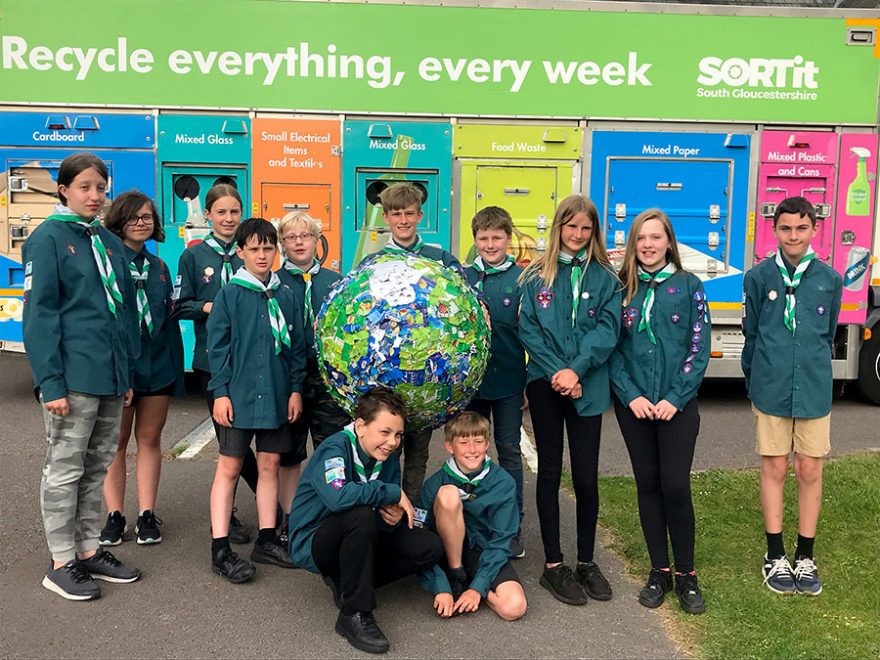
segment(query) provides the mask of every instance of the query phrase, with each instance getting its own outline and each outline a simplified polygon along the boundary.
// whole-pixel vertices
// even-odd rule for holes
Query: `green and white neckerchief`
[[[236,284],[249,290],[264,294],[266,298],[271,328],[274,340],[276,356],[282,349],[282,344],[290,348],[291,342],[286,320],[275,296],[276,292],[280,285],[280,281],[276,273],[272,273],[267,286],[243,267],[241,267],[230,280],[230,284]]]
[[[778,250],[776,256],[776,264],[779,270],[786,288],[786,292],[784,318],[784,323],[793,335],[796,330],[796,321],[795,310],[796,302],[795,293],[800,284],[804,273],[813,259],[817,256],[811,245],[795,270],[793,276],[789,276],[787,268],[783,260],[781,250]]]
[[[660,271],[653,275],[644,270],[640,265],[638,268],[638,280],[648,283],[648,289],[642,305],[641,314],[641,318],[638,327],[638,332],[646,331],[648,338],[652,344],[658,344],[652,328],[651,321],[652,310],[655,298],[655,289],[661,284],[677,272],[677,267],[672,263],[667,263]]]
[[[466,501],[476,499],[474,492],[479,485],[489,472],[491,467],[491,459],[487,456],[485,459],[482,470],[473,478],[468,478],[460,469],[456,463],[453,456],[450,456],[442,468],[456,483],[461,499]]]
[[[485,278],[489,275],[505,272],[516,262],[512,255],[507,254],[503,262],[496,266],[486,265],[480,256],[476,257],[472,265],[475,271],[479,272],[481,276],[476,285],[477,291],[482,291]]]
[[[212,233],[203,241],[210,247],[221,257],[223,263],[220,276],[221,287],[228,283],[231,279],[233,275],[232,262],[232,258],[236,253],[236,246],[235,241],[231,242],[224,250]]]
[[[64,205],[59,204],[55,206],[52,214],[46,219],[81,225],[87,232],[90,238],[93,255],[100,275],[106,298],[108,308],[113,315],[117,317],[117,306],[124,301],[118,284],[116,275],[112,267],[107,250],[101,238],[99,231],[102,222],[97,218],[90,221],[86,220]]]
[[[581,297],[580,292],[584,271],[588,261],[586,257],[587,252],[586,248],[582,248],[575,256],[570,255],[564,252],[560,251],[558,255],[558,263],[572,266],[571,274],[572,304],[571,322],[572,328],[575,328],[579,303]]]
[[[143,270],[139,270],[134,260],[129,263],[129,271],[136,288],[136,297],[138,316],[138,326],[145,323],[148,333],[152,336],[154,327],[148,297],[146,291],[146,287],[150,270],[150,261],[144,256]]]
[[[424,241],[420,235],[416,234],[416,238],[414,243],[407,247],[401,246],[395,241],[393,237],[389,237],[388,241],[382,250],[384,253],[395,254],[418,254],[425,245]]]
[[[358,451],[358,444],[353,423],[351,423],[342,430],[348,437],[351,444],[354,465],[354,469],[360,483],[367,483],[377,479],[382,468],[383,462],[376,460],[368,479],[367,477],[364,465],[360,458]]]
[[[282,267],[295,276],[301,276],[305,284],[304,307],[304,324],[308,327],[314,326],[314,316],[313,305],[311,296],[312,282],[312,277],[320,272],[321,264],[316,258],[313,264],[308,270],[301,269],[285,257],[282,261]]]

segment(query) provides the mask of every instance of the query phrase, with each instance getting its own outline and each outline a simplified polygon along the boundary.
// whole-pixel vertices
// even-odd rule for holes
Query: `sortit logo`
[[[699,64],[700,75],[696,78],[699,85],[716,86],[722,84],[732,87],[762,87],[767,88],[818,89],[817,76],[820,70],[814,62],[798,55],[790,59],[744,58],[735,57],[726,59],[712,56],[703,58]]]

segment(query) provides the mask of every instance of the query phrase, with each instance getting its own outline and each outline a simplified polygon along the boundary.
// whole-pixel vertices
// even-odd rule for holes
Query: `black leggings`
[[[398,526],[390,531],[383,525],[381,531],[377,512],[368,506],[359,506],[331,515],[323,521],[314,534],[312,541],[312,557],[321,575],[333,582],[345,609],[355,611],[371,611],[376,608],[375,589],[407,576],[419,573],[432,567],[443,558],[443,547],[440,538],[432,531],[420,528],[409,528],[405,517]]]
[[[546,563],[563,562],[560,540],[559,492],[563,455],[563,423],[567,432],[571,464],[571,472],[576,500],[577,538],[577,557],[579,562],[590,562],[593,558],[599,501],[598,486],[598,461],[602,419],[602,415],[581,416],[577,413],[573,400],[554,391],[548,380],[541,379],[530,382],[526,388],[534,431],[538,458],[538,469],[536,493],[537,506]]]
[[[244,453],[242,468],[240,474],[240,478],[244,479],[252,491],[256,494],[257,483],[259,471],[255,455],[252,449],[249,446]],[[214,399],[213,392],[207,388],[211,377],[209,373],[195,368],[194,371],[198,376],[201,389],[205,396],[209,412],[215,430],[215,434],[219,443],[220,431],[218,425],[213,420],[213,409]]]
[[[614,405],[616,416],[631,459],[637,487],[640,520],[653,568],[669,568],[667,531],[672,544],[676,570],[683,573],[694,570],[695,521],[690,486],[690,473],[700,421],[697,399],[692,399],[669,422],[637,419],[628,407],[615,398]]]

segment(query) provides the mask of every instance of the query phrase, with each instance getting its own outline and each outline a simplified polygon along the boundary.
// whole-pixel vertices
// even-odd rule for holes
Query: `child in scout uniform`
[[[637,485],[640,520],[651,561],[651,569],[638,601],[646,607],[658,607],[674,586],[667,549],[670,537],[675,559],[675,591],[684,612],[703,613],[705,606],[694,570],[695,520],[690,488],[690,473],[700,421],[696,394],[708,364],[710,347],[708,307],[701,279],[683,269],[673,228],[666,214],[658,209],[649,209],[637,215],[630,228],[620,279],[625,290],[620,341],[609,361],[615,413],[630,456]]]
[[[414,511],[409,499],[400,486],[400,468],[396,450],[402,440],[406,410],[401,398],[388,388],[377,387],[363,395],[357,403],[354,423],[326,439],[316,450],[303,471],[290,517],[290,541],[291,555],[296,564],[321,575],[332,591],[335,605],[340,609],[335,629],[355,647],[366,652],[381,653],[389,650],[389,643],[374,618],[376,588],[411,574],[417,574],[432,567],[441,559],[443,552],[440,540],[433,532],[413,527]]]
[[[341,278],[337,272],[322,267],[316,258],[317,242],[321,234],[321,222],[304,213],[289,213],[279,223],[279,234],[284,257],[277,273],[281,283],[292,289],[298,310],[302,309],[307,354],[306,375],[303,387],[303,414],[291,427],[292,450],[282,455],[279,482],[280,502],[285,514],[289,513],[299,478],[301,462],[307,457],[306,444],[310,432],[314,449],[327,437],[350,422],[350,418],[333,400],[320,374],[314,335],[315,318],[331,288]],[[284,542],[287,528],[286,514],[281,537]]]
[[[206,397],[209,413],[213,416],[213,396],[208,387],[210,376],[207,349],[207,335],[206,326],[216,295],[242,265],[241,259],[237,256],[234,236],[241,222],[242,212],[242,201],[237,189],[229,184],[221,183],[213,186],[205,196],[205,216],[212,226],[212,230],[206,239],[189,247],[181,254],[174,291],[174,319],[193,321],[195,343],[192,366]],[[255,494],[258,471],[254,453],[248,448],[245,454],[241,473],[249,487]],[[250,535],[237,518],[233,507],[230,523],[230,539],[232,543],[245,544],[250,541]],[[219,428],[215,423],[215,432],[219,439]]]
[[[180,396],[185,392],[183,376],[183,349],[179,324],[171,319],[172,303],[172,283],[168,269],[163,261],[144,248],[147,240],[164,241],[164,231],[154,203],[148,196],[135,190],[122,194],[114,201],[104,221],[105,227],[122,239],[130,273],[136,289],[136,303],[140,333],[140,356],[135,365],[132,405],[123,409],[118,446],[104,482],[104,495],[109,514],[100,538],[101,546],[121,545],[126,522],[123,512],[126,478],[126,455],[129,439],[133,429],[137,444],[136,470],[138,486],[138,514],[135,530],[137,544],[154,544],[163,541],[159,526],[162,521],[154,512],[157,496],[162,461],[161,434],[167,418],[170,396]]]
[[[607,360],[617,344],[620,324],[620,284],[608,261],[596,206],[583,195],[572,195],[562,200],[555,212],[548,249],[525,269],[520,278],[523,289],[519,337],[529,357],[526,392],[529,402],[538,456],[537,505],[546,562],[541,584],[563,603],[585,605],[589,596],[600,601],[612,598],[611,587],[593,560],[598,509],[598,462],[602,414],[610,405]],[[577,571],[564,564],[560,543],[559,489],[562,469],[563,422],[567,431],[573,483],[577,504]]]
[[[476,611],[482,598],[503,620],[514,621],[526,614],[527,604],[523,588],[509,559],[511,542],[520,527],[515,481],[507,472],[494,464],[487,455],[489,444],[489,421],[474,411],[467,411],[452,419],[445,427],[445,448],[450,455],[444,466],[428,479],[422,489],[418,506],[425,516],[424,526],[438,533],[444,546],[445,567],[437,566],[421,574],[420,581],[424,588],[435,595],[434,606],[440,616],[449,618],[452,614]]]
[[[479,255],[465,271],[470,284],[480,291],[491,318],[491,351],[486,373],[475,398],[471,401],[469,408],[492,420],[494,427],[494,438],[500,466],[510,474],[516,484],[516,497],[520,525],[523,515],[523,469],[520,445],[526,371],[525,355],[518,333],[519,311],[521,294],[518,279],[522,270],[507,251],[513,232],[512,220],[508,212],[500,207],[490,206],[479,211],[471,221],[475,245]],[[516,559],[525,555],[518,524],[517,532],[511,543],[511,554]]]
[[[214,571],[234,583],[244,582],[254,575],[254,567],[231,550],[228,530],[235,488],[246,452],[255,438],[259,476],[256,495],[259,524],[259,533],[251,554],[251,561],[292,568],[288,550],[276,538],[276,516],[280,455],[290,450],[289,423],[295,421],[302,412],[301,390],[305,367],[305,347],[301,320],[292,293],[271,270],[277,254],[277,233],[272,224],[259,218],[251,218],[241,224],[235,235],[238,256],[244,264],[217,295],[207,323],[209,364],[212,376],[208,386],[214,396],[213,419],[219,426],[220,455],[211,492],[212,566]]]
[[[440,262],[445,266],[457,269],[464,279],[465,275],[458,260],[452,254],[438,246],[426,244],[417,232],[417,228],[424,215],[422,209],[422,192],[412,184],[404,182],[395,184],[385,189],[380,195],[383,221],[390,227],[391,236],[381,252],[388,254],[414,254]],[[432,430],[428,429],[405,434],[402,445],[403,465],[403,488],[412,501],[416,500],[425,476]]]
[[[777,253],[746,272],[744,280],[743,330],[745,337],[741,363],[757,423],[757,450],[761,457],[761,501],[768,547],[763,566],[764,583],[774,592],[817,595],[823,590],[812,553],[822,496],[822,460],[830,450],[830,418],[832,394],[832,349],[842,292],[842,277],[817,257],[810,244],[816,232],[816,209],[802,196],[783,199],[774,212],[773,229],[779,244]],[[794,569],[787,558],[782,538],[784,484],[788,469],[788,455],[793,451],[798,490],[798,533]]]
[[[102,227],[97,217],[105,203],[109,172],[103,161],[91,153],[81,152],[64,158],[57,175],[59,202],[50,216],[34,230],[23,247],[24,281],[23,337],[39,400],[42,405],[48,445],[40,489],[40,501],[45,533],[52,558],[42,586],[69,600],[93,600],[102,594],[94,579],[123,583],[139,580],[141,571],[126,566],[99,545],[103,507],[101,487],[117,446],[122,408],[131,402],[133,372],[139,349],[135,294],[122,241]]]

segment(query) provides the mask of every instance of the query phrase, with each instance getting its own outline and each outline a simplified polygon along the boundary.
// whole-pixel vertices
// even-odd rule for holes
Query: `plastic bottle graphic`
[[[380,231],[388,229],[381,217],[382,211],[381,206],[370,204],[367,209],[364,224],[361,230],[353,265],[357,265],[364,256],[378,251],[383,247],[386,241],[379,237]],[[392,154],[389,169],[394,170],[406,168],[409,160],[413,138],[405,135],[398,135]],[[405,178],[396,172],[388,172],[377,178],[386,182],[390,185]]]
[[[851,147],[851,150],[858,159],[856,176],[847,188],[846,205],[845,209],[848,216],[868,216],[870,213],[870,187],[867,176],[867,160],[871,154],[868,149],[861,147]]]

